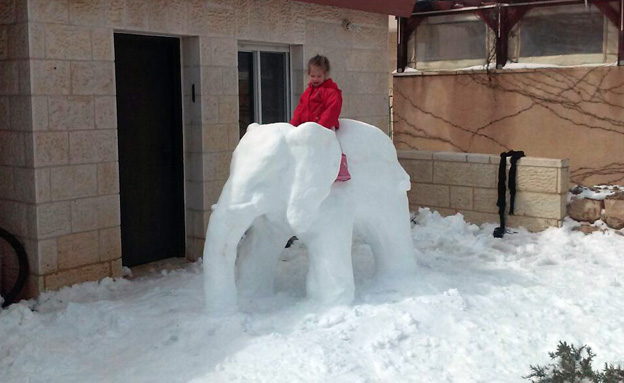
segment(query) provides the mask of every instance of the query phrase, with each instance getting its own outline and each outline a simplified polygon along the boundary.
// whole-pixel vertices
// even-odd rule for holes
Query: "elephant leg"
[[[330,196],[323,203],[310,227],[303,233],[297,233],[298,238],[305,244],[308,251],[309,259],[309,268],[307,278],[307,289],[308,297],[324,304],[351,304],[354,298],[354,281],[351,252],[353,227],[353,215],[351,205],[339,185],[335,185]]]
[[[386,197],[387,204],[381,204],[380,208],[368,211],[366,215],[356,223],[356,229],[364,235],[374,254],[377,275],[383,276],[413,273],[416,269],[416,259],[411,234],[409,211],[407,204],[407,198],[403,195],[396,197]]]
[[[265,214],[255,219],[239,248],[238,255],[238,288],[241,295],[249,297],[264,296],[272,294],[274,285],[275,275],[278,258],[288,240],[292,235],[292,231],[284,224],[269,220]]]

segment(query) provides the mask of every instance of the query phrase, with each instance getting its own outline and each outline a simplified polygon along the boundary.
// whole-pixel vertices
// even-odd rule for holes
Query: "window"
[[[238,56],[239,88],[239,125],[241,138],[244,134],[249,124],[255,122],[263,124],[288,121],[290,113],[290,60],[288,47],[243,47],[239,51]]]

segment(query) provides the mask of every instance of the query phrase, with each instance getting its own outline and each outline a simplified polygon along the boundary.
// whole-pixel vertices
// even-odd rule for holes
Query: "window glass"
[[[250,52],[238,52],[238,76],[239,98],[239,122],[240,136],[242,137],[250,123],[255,122],[254,107],[255,100],[254,97],[253,86],[254,82],[253,59],[253,54]]]
[[[440,23],[424,22],[417,28],[416,37],[416,62],[426,62],[448,60],[458,60],[473,59],[485,61],[486,55],[486,28],[485,22],[478,20],[455,22],[451,21]],[[433,17],[429,19],[437,19]]]
[[[278,122],[285,122],[287,119],[287,108],[286,59],[286,53],[260,52],[260,66],[261,76],[262,124]]]

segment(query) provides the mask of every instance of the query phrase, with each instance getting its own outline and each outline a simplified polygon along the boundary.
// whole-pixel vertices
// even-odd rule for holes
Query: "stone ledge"
[[[399,159],[410,159],[427,160],[431,160],[433,157],[433,153],[435,153],[431,151],[409,150],[397,150],[397,154]]]
[[[438,161],[461,162],[477,163],[488,164],[500,164],[500,156],[496,155],[477,153],[449,152],[424,151],[416,150],[397,150],[397,155],[399,159],[407,159],[430,160]],[[518,166],[565,168],[569,168],[569,159],[544,158],[527,156],[520,159]]]

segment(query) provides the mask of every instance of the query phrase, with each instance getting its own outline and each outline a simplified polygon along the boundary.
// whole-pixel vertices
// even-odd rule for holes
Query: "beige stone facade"
[[[443,72],[424,74],[395,75],[393,93],[393,139],[398,149],[409,149],[497,154],[510,150],[524,150],[529,157],[568,158],[570,162],[571,182],[584,185],[605,184],[622,184],[624,180],[624,165],[621,154],[624,150],[624,99],[620,96],[624,88],[624,68],[615,66],[582,67],[511,70]]]
[[[411,210],[416,210],[420,207],[428,207],[444,215],[462,213],[467,221],[477,224],[488,222],[493,223],[499,221],[497,202],[498,195],[497,188],[500,157],[484,154],[406,150],[399,150],[398,155],[401,163],[410,176],[413,188],[408,193]],[[566,215],[567,188],[569,181],[569,165],[567,160],[525,157],[518,162],[517,173],[517,191],[515,201],[515,214],[507,217],[507,225],[513,227],[521,226],[533,231],[543,230],[548,227],[559,226]]]
[[[285,0],[252,1],[186,0],[1,0],[0,5],[0,226],[16,234],[26,246],[32,266],[26,296],[76,283],[121,274],[121,255],[114,36],[116,32],[171,36],[181,38],[186,212],[186,257],[194,259],[201,255],[211,205],[215,202],[227,177],[231,153],[238,141],[238,97],[237,54],[239,42],[290,46],[294,103],[305,86],[304,64],[309,56],[318,53],[327,55],[332,63],[334,80],[342,87],[344,98],[343,117],[356,118],[388,129],[387,16]],[[341,21],[346,18],[360,26],[359,34],[343,30]],[[190,84],[197,84],[197,102],[191,103]],[[2,243],[0,249],[10,263],[9,249]]]

